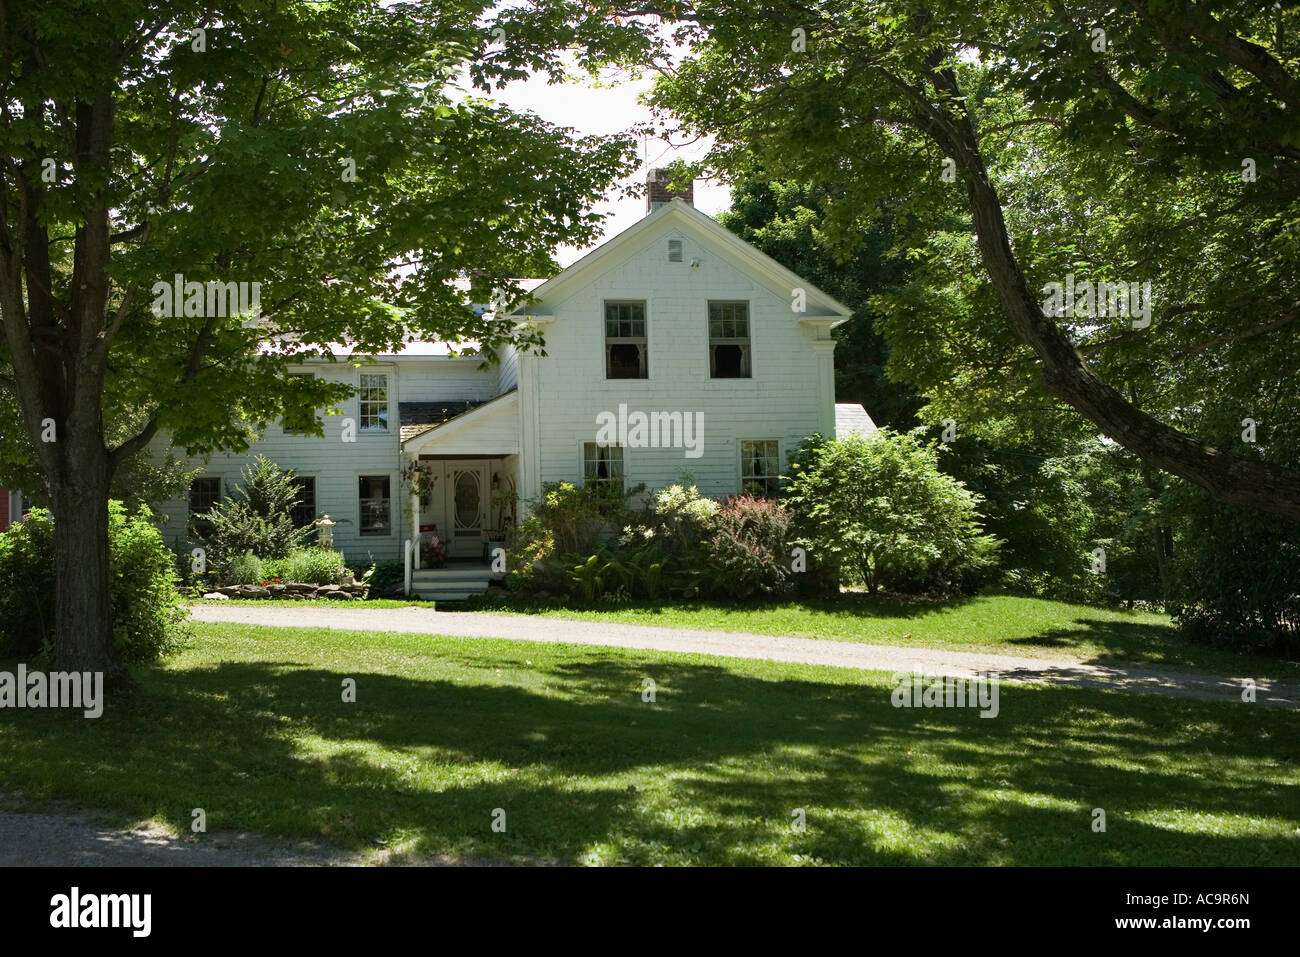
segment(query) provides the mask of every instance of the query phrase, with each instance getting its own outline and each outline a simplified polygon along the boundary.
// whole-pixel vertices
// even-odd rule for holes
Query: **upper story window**
[[[608,486],[622,492],[624,487],[623,448],[618,445],[603,445],[593,442],[584,443],[584,484]]]
[[[772,498],[776,495],[779,483],[779,445],[777,440],[742,440],[740,444],[741,448],[741,486],[743,491],[758,497]]]
[[[749,304],[743,301],[709,301],[708,307],[710,374],[712,378],[750,378],[750,364]]]
[[[387,431],[389,410],[388,399],[388,376],[383,374],[361,374],[360,379],[360,431],[381,432]]]
[[[606,368],[606,378],[611,379],[625,379],[648,378],[645,301],[606,301],[604,305]]]
[[[288,373],[288,379],[304,379],[309,380],[314,379],[314,374],[311,372],[295,371]],[[310,433],[304,431],[301,432],[281,423],[282,430],[285,434],[298,435],[306,435]]]

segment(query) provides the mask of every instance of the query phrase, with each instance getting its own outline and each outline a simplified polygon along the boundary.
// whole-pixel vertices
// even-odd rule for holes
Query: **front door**
[[[477,558],[482,556],[488,501],[487,487],[488,465],[486,461],[450,460],[445,463],[446,479],[443,486],[446,497],[445,509],[450,537],[447,557]]]
[[[421,458],[421,467],[427,477],[428,491],[422,498],[420,513],[421,540],[427,542],[434,532],[445,546],[447,558],[479,558],[482,554],[489,501],[488,488],[489,462],[484,460],[439,459]]]

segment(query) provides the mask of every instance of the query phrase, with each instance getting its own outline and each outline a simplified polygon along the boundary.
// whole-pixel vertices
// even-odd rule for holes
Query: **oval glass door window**
[[[480,521],[480,484],[478,472],[472,471],[463,471],[458,474],[455,481],[454,500],[456,526],[458,530],[474,531],[478,529]]]

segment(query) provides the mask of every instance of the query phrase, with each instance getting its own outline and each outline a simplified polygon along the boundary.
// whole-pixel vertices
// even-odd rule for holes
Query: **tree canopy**
[[[475,314],[467,303],[513,287],[510,279],[553,273],[552,249],[563,243],[583,244],[597,235],[598,219],[590,210],[632,158],[629,139],[586,137],[496,104],[484,95],[495,85],[523,74],[560,35],[525,37],[493,32],[488,3],[281,2],[46,0],[5,4],[0,14],[0,191],[0,388],[6,396],[0,439],[8,469],[35,468],[46,487],[60,535],[58,663],[103,666],[107,658],[107,495],[113,473],[161,432],[189,452],[245,448],[257,429],[278,418],[293,428],[319,431],[317,410],[335,405],[348,391],[323,380],[287,377],[288,364],[348,342],[360,353],[390,350],[405,338],[482,341],[485,358],[511,333]]]

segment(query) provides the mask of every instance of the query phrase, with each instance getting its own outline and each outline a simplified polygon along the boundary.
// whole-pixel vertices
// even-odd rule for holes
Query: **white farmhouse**
[[[661,171],[652,171],[647,216],[532,291],[536,300],[503,320],[536,322],[545,340],[546,356],[505,348],[498,366],[482,369],[479,355],[459,355],[445,343],[412,343],[397,354],[370,356],[363,362],[305,362],[300,372],[349,383],[359,391],[339,415],[324,418],[325,437],[297,435],[273,425],[245,455],[211,455],[186,500],[167,503],[166,535],[182,538],[188,518],[230,493],[251,456],[262,454],[300,477],[303,498],[299,518],[305,524],[329,514],[335,542],[355,567],[374,559],[402,560],[405,541],[437,533],[451,558],[482,559],[486,542],[494,541],[547,482],[610,483],[659,489],[688,474],[706,495],[723,496],[748,489],[772,493],[789,455],[807,435],[875,429],[861,405],[835,403],[832,331],[851,311],[692,207],[690,193],[667,194]],[[355,423],[355,441],[342,441],[346,421]]]

